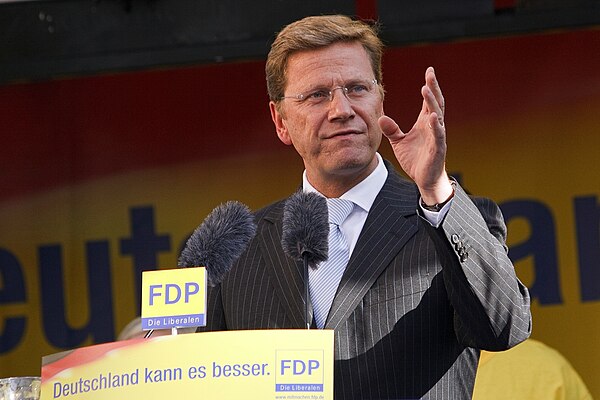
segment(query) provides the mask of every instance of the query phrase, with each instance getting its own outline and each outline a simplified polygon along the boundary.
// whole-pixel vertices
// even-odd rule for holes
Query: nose
[[[355,117],[355,112],[350,101],[346,95],[346,93],[343,87],[337,87],[332,89],[330,93],[329,114],[329,120],[343,119],[347,119]],[[337,89],[341,89],[338,93]]]
[[[339,89],[343,94],[346,98],[348,97],[346,88],[342,86],[338,86],[333,88],[329,91],[329,100],[330,102],[333,100],[335,93],[335,91]]]

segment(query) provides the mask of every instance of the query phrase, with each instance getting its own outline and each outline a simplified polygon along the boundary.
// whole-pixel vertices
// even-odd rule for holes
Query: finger
[[[445,141],[445,129],[443,124],[440,120],[439,116],[435,113],[431,113],[428,118],[428,126],[431,130],[434,136],[439,141]]]
[[[378,123],[381,130],[384,135],[391,141],[395,141],[399,140],[405,136],[405,135],[401,130],[396,122],[391,118],[385,115],[383,115],[378,119]]]
[[[422,95],[424,99],[424,103],[426,104],[426,108],[430,113],[435,113],[440,124],[443,126],[444,124],[443,116],[444,114],[442,109],[436,98],[428,86],[423,86],[422,91]]]
[[[429,88],[433,94],[439,106],[441,113],[442,119],[445,112],[445,100],[443,96],[441,88],[433,67],[429,67],[426,72],[425,78],[426,84]]]

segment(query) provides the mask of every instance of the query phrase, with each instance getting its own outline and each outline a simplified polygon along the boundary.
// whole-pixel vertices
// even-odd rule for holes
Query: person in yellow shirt
[[[480,359],[476,377],[472,400],[485,400],[506,399],[517,400],[521,399],[532,400],[593,400],[591,395],[581,378],[566,358],[554,349],[536,340],[530,339],[508,350],[501,352],[493,352],[481,351]]]

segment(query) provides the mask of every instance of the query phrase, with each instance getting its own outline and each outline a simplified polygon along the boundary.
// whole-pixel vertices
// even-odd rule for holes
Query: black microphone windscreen
[[[325,198],[315,193],[299,191],[286,200],[284,207],[283,220],[282,245],[285,253],[294,259],[302,260],[305,255],[312,268],[316,267],[316,264],[327,259],[328,255],[328,237],[329,233],[328,212],[327,203]]]
[[[180,255],[178,262],[178,267],[195,267],[204,266],[207,270],[208,286],[215,286],[219,284],[235,262],[241,255],[256,232],[256,225],[254,221],[254,217],[248,207],[241,203],[234,201],[229,201],[217,207],[211,212],[197,229],[192,233]]]

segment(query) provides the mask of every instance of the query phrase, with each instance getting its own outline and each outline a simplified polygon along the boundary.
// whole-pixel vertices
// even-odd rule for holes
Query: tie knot
[[[328,198],[327,201],[329,218],[329,222],[339,226],[346,219],[353,209],[354,205],[353,201],[336,198]]]

